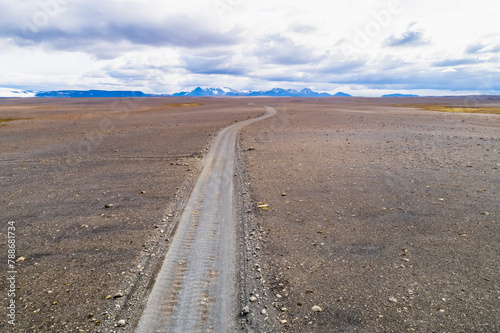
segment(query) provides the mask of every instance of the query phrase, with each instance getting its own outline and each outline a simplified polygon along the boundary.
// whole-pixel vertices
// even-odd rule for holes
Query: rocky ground
[[[0,245],[0,252],[7,256],[8,221],[15,221],[17,248],[16,312],[15,330],[7,323],[6,310],[8,284],[6,278],[7,264],[3,266],[0,288],[2,295],[0,332],[90,332],[110,330],[117,324],[128,326],[137,316],[137,309],[154,273],[158,259],[165,250],[176,217],[175,212],[187,193],[211,138],[222,128],[232,123],[262,114],[264,109],[249,106],[239,100],[195,99],[156,98],[152,99],[0,99],[0,176],[1,220],[0,235],[4,241]]]
[[[250,308],[246,316],[253,329],[260,324],[268,331],[286,332],[500,332],[500,116],[430,112],[402,107],[401,104],[428,103],[453,103],[460,105],[468,101],[447,99],[341,99],[283,99],[266,102],[277,109],[279,115],[270,121],[255,124],[245,129],[242,135],[243,158],[249,170],[255,216],[252,238],[262,237],[250,251],[260,262],[247,268],[259,278],[268,297],[248,293]],[[499,101],[485,101],[494,106]]]
[[[0,100],[0,159],[1,237],[6,241],[9,221],[16,221],[17,261],[16,332],[88,332],[130,329],[140,313],[140,307],[173,231],[177,213],[200,166],[205,149],[220,128],[264,112],[258,105],[275,106],[278,116],[245,129],[241,136],[241,164],[236,172],[241,191],[243,232],[242,301],[242,328],[252,332],[500,332],[500,218],[500,116],[427,112],[406,107],[418,103],[477,104],[478,100],[426,99],[368,99],[346,98],[310,99],[289,98],[267,99],[154,99],[58,99]],[[0,289],[8,291],[5,264]],[[5,320],[0,321],[1,332],[12,330]],[[7,242],[0,243],[0,251],[7,254]],[[6,319],[6,306],[1,306],[0,315]],[[478,101],[498,106],[498,100]],[[8,294],[2,293],[2,303],[7,305]]]

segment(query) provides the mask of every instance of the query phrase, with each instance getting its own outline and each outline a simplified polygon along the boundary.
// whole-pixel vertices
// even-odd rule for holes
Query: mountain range
[[[198,87],[191,91],[179,92],[171,95],[163,94],[147,94],[140,91],[118,91],[96,90],[68,90],[28,92],[16,89],[0,88],[0,97],[29,97],[72,98],[111,97],[115,98],[132,97],[151,97],[174,96],[199,97],[208,96],[213,97],[236,96],[247,96],[256,97],[260,96],[269,97],[332,97],[330,96],[350,97],[351,95],[340,92],[333,95],[324,92],[320,93],[307,88],[303,89],[299,91],[290,89],[275,88],[267,91],[238,91],[227,87],[221,88],[204,88]]]
[[[260,96],[283,97],[328,97],[335,96],[350,97],[351,95],[339,92],[334,95],[326,93],[319,93],[307,88],[303,89],[300,91],[289,89],[275,88],[270,90],[264,91],[238,91],[227,87],[221,88],[209,88],[205,89],[198,87],[190,92],[181,92],[173,94],[173,96]]]

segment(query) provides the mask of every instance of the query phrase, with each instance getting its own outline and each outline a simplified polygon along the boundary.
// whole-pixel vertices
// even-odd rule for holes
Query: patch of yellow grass
[[[494,114],[500,114],[500,107],[461,107],[441,105],[427,104],[417,104],[415,105],[408,105],[411,107],[419,108],[423,109],[427,111],[447,112],[456,113],[471,113]]]
[[[177,107],[195,106],[202,105],[202,103],[170,103],[172,104],[168,104],[168,106]]]
[[[2,123],[12,121],[18,120],[21,118],[0,118],[0,123]]]

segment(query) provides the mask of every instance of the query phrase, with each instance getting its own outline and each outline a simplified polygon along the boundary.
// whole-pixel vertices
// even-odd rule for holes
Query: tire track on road
[[[238,304],[237,272],[238,262],[238,219],[236,215],[236,201],[234,197],[234,179],[236,151],[236,141],[240,130],[244,127],[261,120],[274,116],[276,112],[273,108],[266,106],[266,114],[260,117],[240,122],[227,127],[220,132],[206,157],[205,164],[181,213],[178,226],[156,280],[137,328],[137,332],[236,332],[236,318],[239,311]]]

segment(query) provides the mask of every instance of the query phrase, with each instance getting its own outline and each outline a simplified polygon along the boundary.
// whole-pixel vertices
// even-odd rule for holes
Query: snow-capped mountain
[[[284,97],[327,97],[332,95],[325,93],[319,93],[307,88],[303,89],[300,91],[290,89],[274,88],[270,90],[266,91],[251,91],[243,92],[232,89],[227,87],[223,88],[208,88],[204,89],[200,87],[198,87],[190,92],[182,92],[173,94],[173,96],[261,96]],[[332,96],[342,96],[346,97],[351,95],[340,92]]]
[[[200,87],[196,88],[190,92],[184,92],[174,93],[173,96],[228,96],[239,93],[237,91],[230,88],[225,87],[223,88],[218,87],[216,88],[208,88],[204,89]]]
[[[4,88],[0,87],[0,98],[13,97],[35,97],[35,92],[28,91],[16,89],[8,88]]]

